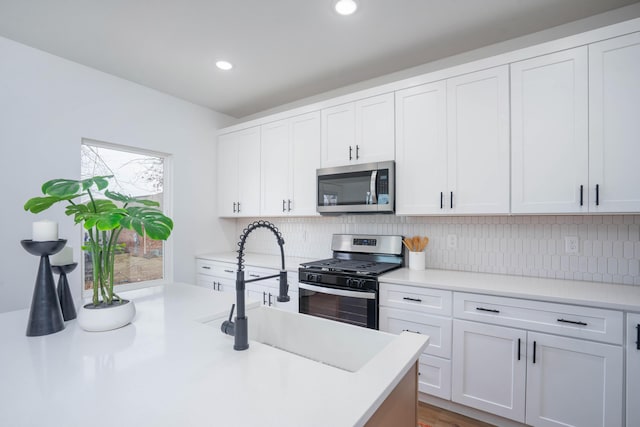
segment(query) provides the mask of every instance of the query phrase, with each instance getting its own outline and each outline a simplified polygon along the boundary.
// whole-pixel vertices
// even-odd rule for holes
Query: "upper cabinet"
[[[589,46],[589,187],[590,212],[640,212],[640,169],[637,164],[640,157],[640,32],[603,41]]]
[[[512,140],[512,213],[557,213],[588,212],[588,96],[587,47],[581,47],[511,64],[512,108],[511,118]]]
[[[298,216],[317,215],[316,208],[316,169],[320,167],[320,112],[313,112],[308,114],[298,116],[267,124],[262,126],[261,133],[261,215],[276,216],[294,215]]]
[[[232,133],[221,135],[218,139],[218,214],[223,217],[254,216],[259,215],[260,211],[260,127],[254,127]]]
[[[640,121],[635,117],[640,109],[640,34],[636,33],[581,47],[559,52],[511,64],[512,104],[512,213],[527,213],[640,212],[640,170],[634,162],[640,155]]]
[[[328,108],[321,110],[322,120],[321,166],[325,167],[393,160],[394,152],[394,93],[388,93]]]
[[[436,214],[509,213],[509,94],[507,66],[501,66],[396,92],[396,198],[396,213],[405,215]]]

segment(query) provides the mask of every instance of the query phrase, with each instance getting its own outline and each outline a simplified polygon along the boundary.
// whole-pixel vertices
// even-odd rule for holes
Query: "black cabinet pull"
[[[403,297],[404,300],[412,301],[417,302],[422,302],[422,300],[420,299],[408,297]]]
[[[356,160],[359,159],[359,145],[356,145]]]
[[[599,206],[599,184],[596,184],[596,206]]]
[[[443,209],[443,192],[440,192],[440,209]]]
[[[580,185],[580,206],[583,206],[583,185]]]
[[[536,362],[536,348],[537,344],[535,340],[533,343],[533,364],[537,363]]]
[[[289,198],[287,201],[287,209],[289,213],[291,210],[291,201]]]
[[[491,309],[480,307],[476,307],[477,312],[478,311],[481,311],[495,313],[500,313],[500,311],[495,309]]]
[[[522,339],[518,338],[518,350],[517,359],[518,361],[521,360],[521,340]]]
[[[636,346],[637,350],[640,350],[640,325],[639,323],[636,327],[637,331],[637,337]]]
[[[263,291],[263,305],[266,305],[267,304],[266,299],[266,292]]]
[[[567,323],[584,326],[587,326],[587,323],[580,321],[575,321],[559,318],[561,319],[557,319],[558,322]]]
[[[283,198],[282,203],[282,212],[285,212],[286,211],[285,204],[286,206],[286,202]]]
[[[233,202],[233,213],[236,213],[236,202]]]
[[[240,202],[237,202],[237,213],[240,213]]]
[[[234,273],[234,271],[232,270],[225,269],[224,272],[229,273]]]
[[[419,331],[415,331],[408,329],[403,329],[403,331],[405,331],[413,333],[420,334],[420,332]]]
[[[353,147],[349,146],[349,160],[352,160],[352,148]]]
[[[254,278],[258,278],[261,276],[257,274],[249,274],[249,276]]]
[[[451,190],[450,195],[450,209],[453,209],[453,193]]]
[[[268,306],[272,306],[272,295],[270,292],[268,295]]]
[[[204,269],[210,270],[212,268],[208,266],[202,266],[203,270]]]

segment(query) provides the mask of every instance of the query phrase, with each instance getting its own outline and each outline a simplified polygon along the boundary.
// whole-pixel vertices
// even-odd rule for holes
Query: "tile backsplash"
[[[348,215],[346,216],[299,218],[264,218],[277,225],[285,239],[285,254],[292,256],[320,259],[331,256],[331,235],[336,233],[359,234],[397,234],[405,236],[422,235],[430,238],[426,251],[426,268],[454,270],[625,284],[640,286],[640,215],[527,216],[416,217],[404,217],[389,215]],[[258,229],[246,241],[246,251],[269,254],[280,254],[271,232],[265,229]],[[567,253],[565,249],[565,237],[578,237],[578,253]],[[239,237],[244,227],[257,218],[236,219],[236,230]],[[454,234],[457,239],[457,249],[448,248],[446,238]]]

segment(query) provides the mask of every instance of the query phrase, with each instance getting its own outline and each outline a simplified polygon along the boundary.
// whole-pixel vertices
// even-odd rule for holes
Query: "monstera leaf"
[[[155,209],[151,209],[146,207],[127,207],[127,211],[129,215],[121,219],[121,225],[126,228],[134,230],[141,235],[145,234],[152,239],[157,240],[166,240],[169,236],[173,228],[173,221],[162,213]]]

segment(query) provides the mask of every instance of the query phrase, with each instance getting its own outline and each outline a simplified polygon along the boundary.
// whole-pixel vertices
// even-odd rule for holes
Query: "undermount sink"
[[[247,311],[249,340],[267,345],[324,364],[351,372],[356,372],[375,356],[393,340],[395,336],[387,333],[307,315],[287,312],[278,309],[261,306]],[[216,319],[205,324],[219,329],[223,319]]]

